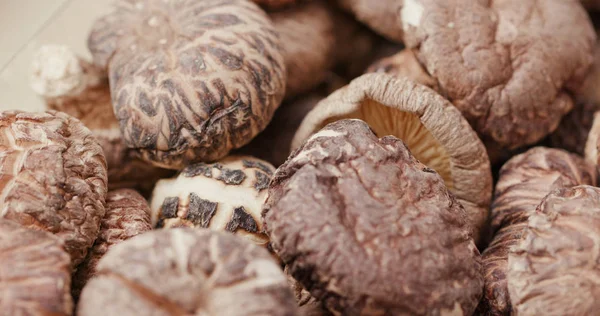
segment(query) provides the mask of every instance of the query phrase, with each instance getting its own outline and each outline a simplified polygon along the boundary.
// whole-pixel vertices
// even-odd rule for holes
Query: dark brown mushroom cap
[[[170,230],[159,230],[140,235],[114,246],[99,262],[97,276],[88,282],[82,293],[78,309],[78,315],[290,315],[297,315],[297,307],[282,270],[267,251],[232,235],[204,229],[179,228]]]
[[[172,228],[185,227],[208,228],[220,231],[227,231],[242,236],[256,244],[268,246],[268,237],[264,232],[261,216],[262,204],[265,199],[270,180],[275,170],[269,163],[249,156],[229,156],[212,164],[198,163],[187,166],[175,177],[158,181],[153,191],[151,205],[153,225],[157,228]]]
[[[73,293],[77,297],[88,280],[96,274],[96,267],[99,261],[109,249],[121,242],[152,229],[150,215],[150,209],[147,201],[136,191],[129,189],[122,189],[108,192],[106,199],[106,214],[102,220],[98,237],[89,252],[86,258],[77,268],[77,270],[73,277]]]
[[[0,267],[0,314],[5,315],[72,315],[73,302],[70,294],[71,272],[71,260],[68,254],[64,249],[64,244],[59,238],[49,233],[26,228],[18,224],[4,220],[0,220],[0,253],[2,257]]]
[[[416,160],[400,139],[388,136],[379,139],[362,120],[342,120],[330,124],[313,136],[291,156],[277,171],[273,178],[263,212],[266,230],[269,234],[274,249],[288,267],[291,274],[314,296],[336,313],[352,315],[411,314],[417,315],[453,313],[471,315],[480,299],[483,282],[479,253],[470,235],[471,230],[467,214],[447,189],[441,176]]]
[[[491,224],[494,237],[487,249],[483,253],[483,259],[485,278],[485,285],[484,298],[479,308],[482,312],[494,315],[504,315],[511,312],[511,304],[507,288],[506,272],[509,249],[521,238],[530,214],[544,197],[552,190],[586,184],[594,185],[596,181],[596,173],[592,165],[588,164],[580,157],[562,150],[540,147],[536,147],[520,155],[514,157],[502,167],[495,191],[495,197],[492,205],[491,216]]]
[[[446,99],[434,91],[403,77],[397,77],[383,73],[372,73],[356,78],[347,86],[338,90],[323,100],[305,117],[292,142],[292,149],[297,148],[313,134],[329,123],[340,119],[355,118],[365,121],[379,137],[391,135],[402,140],[418,160],[441,175],[447,187],[464,207],[468,214],[472,225],[474,239],[478,242],[483,228],[487,221],[492,192],[492,179],[489,160],[483,143],[458,110]]]
[[[285,86],[285,68],[277,34],[270,20],[258,6],[247,0],[167,1],[156,0],[146,1],[120,0],[113,11],[96,22],[88,40],[88,45],[97,64],[108,68],[114,108],[127,146],[136,150],[140,157],[158,166],[178,170],[191,162],[212,161],[223,157],[230,151],[247,143],[266,126],[283,97]]]
[[[529,217],[528,223],[519,242],[509,251],[507,277],[510,296],[514,315],[595,315],[600,308],[600,264],[598,260],[598,243],[600,243],[600,188],[588,186],[579,186],[567,189],[556,190],[543,199],[534,214]]]
[[[45,230],[55,234],[65,242],[65,248],[71,256],[74,266],[83,260],[98,234],[101,219],[105,213],[104,205],[107,189],[107,179],[106,162],[102,150],[89,130],[78,120],[64,113],[52,111],[41,113],[31,113],[16,111],[0,112],[0,201],[0,217],[11,220],[25,226]]]

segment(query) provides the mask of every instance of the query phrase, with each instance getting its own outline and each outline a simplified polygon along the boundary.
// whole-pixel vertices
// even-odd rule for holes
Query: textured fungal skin
[[[29,113],[17,111],[0,112],[0,217],[19,223],[24,226],[48,231],[60,237],[65,243],[65,249],[71,256],[74,266],[83,260],[98,234],[101,219],[105,213],[104,205],[107,189],[107,178],[106,163],[102,150],[88,129],[78,120],[62,112]]]
[[[488,315],[509,315],[512,309],[507,287],[506,271],[509,249],[516,244],[523,235],[529,217],[541,200],[552,190],[585,184],[596,185],[596,172],[593,166],[587,163],[580,157],[562,150],[540,147],[536,147],[520,155],[514,157],[503,166],[500,172],[500,177],[496,185],[495,194],[491,212],[491,224],[494,237],[487,249],[482,253],[485,276],[485,284],[484,297],[478,309]]]
[[[546,197],[531,216],[520,240],[509,252],[508,261],[508,288],[512,302],[514,315],[595,315],[600,307],[600,303],[597,299],[600,294],[599,267],[596,248],[600,239],[598,228],[600,224],[600,189],[589,186],[578,186],[573,188],[556,190]]]
[[[167,1],[155,0],[148,1],[120,0],[113,11],[96,22],[87,42],[96,64],[108,68],[113,105],[126,145],[134,149],[141,158],[163,168],[178,169],[196,161],[213,161],[223,157],[231,150],[246,144],[267,125],[284,95],[286,72],[277,34],[266,14],[256,5],[247,0],[215,0],[201,1],[183,0]]]
[[[270,180],[275,170],[269,163],[249,156],[231,156],[212,164],[199,163],[188,166],[181,171],[176,178],[160,180],[155,187],[151,203],[153,225],[157,228],[191,227],[206,228],[234,233],[243,237],[257,244],[266,246],[269,238],[264,234],[261,216],[261,207],[266,195]]]
[[[147,201],[136,191],[129,189],[122,189],[111,191],[107,194],[106,203],[106,214],[102,220],[98,237],[89,252],[86,258],[78,267],[73,279],[73,293],[77,297],[88,280],[96,274],[96,268],[99,261],[106,253],[108,250],[117,244],[135,236],[151,230],[150,208]]]
[[[0,267],[0,315],[71,315],[73,304],[70,293],[71,267],[70,257],[64,249],[64,244],[58,237],[46,232],[26,228],[18,224],[4,220],[0,220],[0,252],[2,256]]]
[[[334,313],[346,315],[393,315],[400,314],[423,315],[453,313],[457,315],[471,315],[480,299],[483,282],[480,255],[470,234],[471,230],[466,212],[446,188],[442,179],[436,172],[417,161],[399,139],[389,136],[378,139],[364,122],[357,120],[342,120],[330,124],[313,136],[290,157],[277,171],[272,181],[263,211],[266,228],[274,250],[286,264],[291,274],[316,298]]]
[[[181,228],[177,229],[155,231],[140,235],[117,245],[108,252],[99,263],[97,277],[91,280],[84,289],[78,307],[78,315],[232,315],[298,315],[294,298],[287,284],[285,276],[273,258],[266,250],[246,242],[232,235],[204,229]]]
[[[489,160],[484,145],[475,132],[457,109],[442,96],[434,91],[407,78],[381,73],[369,73],[357,78],[318,103],[312,111],[307,114],[297,131],[292,142],[292,149],[297,148],[305,141],[328,123],[343,119],[363,119],[379,137],[392,135],[402,140],[418,160],[441,175],[448,188],[467,211],[473,230],[473,238],[478,242],[487,222],[492,195],[492,179]]]

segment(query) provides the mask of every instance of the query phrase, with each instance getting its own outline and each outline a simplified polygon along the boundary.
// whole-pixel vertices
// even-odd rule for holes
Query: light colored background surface
[[[111,0],[0,0],[0,110],[17,109],[32,111],[45,110],[44,102],[31,90],[29,84],[30,64],[33,54],[42,44],[62,44],[70,46],[76,53],[85,58],[90,58],[86,45],[87,35],[95,19],[104,14],[110,9]]]

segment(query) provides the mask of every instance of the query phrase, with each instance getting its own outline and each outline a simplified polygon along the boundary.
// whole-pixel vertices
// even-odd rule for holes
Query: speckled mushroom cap
[[[471,229],[466,211],[447,189],[440,175],[414,158],[402,141],[391,135],[378,139],[365,122],[358,120],[342,120],[330,124],[313,136],[290,157],[276,172],[271,183],[263,212],[266,230],[270,237],[273,248],[287,266],[291,274],[316,298],[322,301],[329,310],[342,315],[390,315],[403,314],[420,315],[452,313],[458,315],[471,315],[480,299],[483,282],[479,253],[471,236]]]
[[[507,291],[506,274],[508,254],[509,249],[518,241],[522,234],[530,214],[544,197],[553,190],[585,184],[596,185],[596,173],[593,166],[587,163],[580,157],[562,150],[540,147],[536,147],[522,154],[515,156],[502,167],[496,187],[491,213],[491,224],[494,235],[493,239],[483,254],[483,260],[485,276],[485,285],[484,298],[479,309],[484,313],[490,313],[494,315],[503,315],[511,312],[510,298]]]
[[[98,234],[101,219],[105,213],[104,205],[107,189],[107,178],[106,163],[102,150],[88,129],[78,120],[64,113],[52,111],[40,113],[31,113],[16,111],[0,112],[0,217],[19,223],[25,226],[45,230],[55,234],[65,242],[65,248],[71,256],[74,266],[82,261]]]
[[[286,73],[277,33],[268,17],[257,5],[245,0],[216,0],[196,1],[188,0],[160,1],[121,0],[116,3],[115,10],[94,23],[88,43],[96,64],[108,68],[114,108],[127,146],[136,150],[140,157],[158,166],[173,169],[181,169],[187,164],[199,161],[213,161],[223,157],[231,150],[247,143],[266,126],[284,96]]]
[[[354,80],[347,86],[335,92],[321,102],[305,117],[292,142],[292,148],[297,148],[313,134],[330,122],[346,118],[357,118],[365,121],[379,137],[392,135],[401,139],[417,159],[440,174],[448,187],[468,213],[473,229],[474,238],[477,242],[482,229],[487,219],[492,190],[492,180],[489,161],[484,145],[457,109],[445,99],[432,90],[407,79],[379,73],[364,75]]]
[[[249,156],[230,156],[218,162],[211,164],[198,163],[189,166],[182,170],[176,178],[160,180],[155,187],[151,203],[153,225],[158,228],[189,227],[199,227],[231,232],[241,236],[257,244],[267,246],[268,238],[263,232],[263,225],[260,216],[262,204],[265,198],[270,180],[275,168],[266,162]]]
[[[325,1],[319,0],[302,4],[283,11],[271,13],[270,17],[273,21],[274,26],[280,36],[285,64],[287,71],[287,83],[285,95],[286,99],[301,96],[326,80],[329,71],[335,66],[351,63],[368,58],[375,43],[372,35],[350,16],[344,14]]]
[[[157,180],[172,175],[172,171],[158,168],[136,158],[123,142],[118,122],[114,116],[108,80],[106,71],[77,56],[70,48],[62,45],[43,45],[35,54],[32,62],[31,85],[32,89],[43,98],[49,109],[64,112],[79,119],[92,133],[102,148],[106,159],[108,170],[108,185],[111,190],[122,188],[136,188],[145,194],[149,194]]]
[[[85,259],[77,268],[77,270],[73,277],[73,293],[75,297],[78,297],[82,289],[89,279],[93,277],[96,273],[96,268],[99,261],[106,253],[109,249],[121,242],[152,229],[150,217],[150,209],[147,201],[136,191],[129,189],[121,189],[108,192],[106,199],[106,214],[102,220],[98,237]]]
[[[182,228],[178,229],[154,231],[137,236],[114,247],[99,262],[97,277],[91,280],[82,292],[77,314],[82,316],[95,315],[250,315],[298,315],[293,295],[286,282],[286,278],[276,262],[267,251],[232,235],[204,229]]]
[[[504,0],[500,1],[456,0],[444,1],[430,0],[378,1],[376,6],[370,0],[340,0],[359,18],[375,29],[396,40],[402,40],[408,48],[415,48],[418,59],[427,71],[438,83],[442,92],[465,116],[482,137],[504,148],[512,149],[538,141],[556,129],[562,117],[571,110],[573,101],[570,95],[580,85],[587,70],[593,61],[592,52],[595,40],[595,34],[587,14],[578,1],[550,0],[541,2],[535,1]]]
[[[18,224],[4,220],[0,220],[0,251],[2,258],[0,265],[0,310],[2,315],[71,315],[73,304],[70,293],[71,273],[71,260],[61,240],[49,233],[26,228]]]
[[[600,308],[600,303],[597,299],[600,295],[600,264],[598,260],[597,246],[600,241],[600,189],[589,186],[580,186],[567,189],[557,190],[545,197],[534,214],[529,217],[528,223],[518,243],[510,250],[508,258],[508,287],[515,315],[595,315]]]

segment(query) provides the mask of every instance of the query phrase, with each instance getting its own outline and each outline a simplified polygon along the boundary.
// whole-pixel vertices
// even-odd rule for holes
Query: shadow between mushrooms
[[[454,194],[467,211],[473,230],[474,239],[478,241],[487,219],[492,190],[492,180],[489,160],[484,147],[477,135],[455,107],[435,91],[406,79],[385,74],[366,74],[354,80],[347,86],[338,90],[322,101],[305,117],[292,142],[292,148],[297,148],[312,135],[329,123],[343,119],[354,118],[364,120],[379,137],[391,135],[401,139],[417,159],[440,174],[449,190]]]

